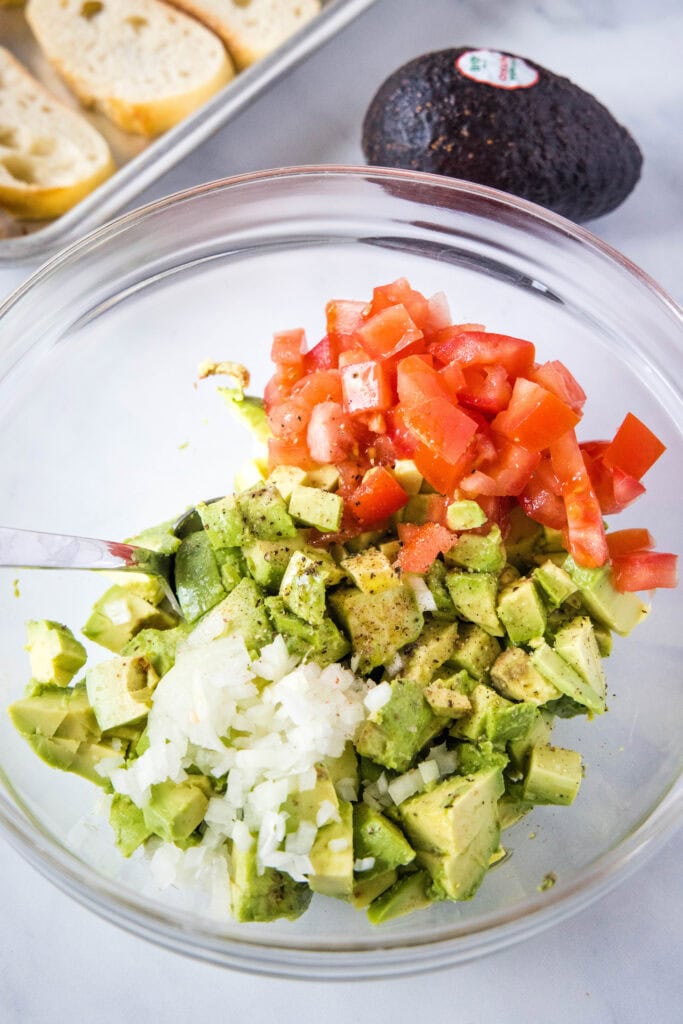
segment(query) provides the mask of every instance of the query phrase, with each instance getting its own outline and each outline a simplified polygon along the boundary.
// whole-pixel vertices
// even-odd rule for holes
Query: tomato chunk
[[[606,539],[609,552],[611,558],[628,554],[634,551],[650,549],[654,547],[654,539],[647,529],[639,528],[629,528],[607,533]]]
[[[489,496],[517,496],[523,491],[540,459],[540,453],[530,451],[521,446],[505,441],[500,447],[494,462],[486,467],[484,471],[478,470],[463,478],[460,485],[461,489],[470,496],[484,495]]]
[[[357,331],[364,322],[364,314],[367,309],[367,303],[361,301],[347,300],[330,300],[325,307],[327,335],[342,348],[347,347],[349,340],[354,338]]]
[[[612,570],[614,582],[618,590],[626,592],[664,588],[675,588],[678,583],[678,560],[676,554],[652,551],[634,551],[627,554],[617,556],[612,559]]]
[[[319,464],[337,463],[345,458],[353,448],[355,440],[350,419],[344,412],[341,405],[335,402],[327,401],[314,406],[311,412],[306,434],[307,445],[312,459]]]
[[[552,468],[549,456],[544,455],[518,498],[518,502],[526,514],[531,518],[545,526],[558,530],[565,530],[568,526],[564,502],[559,481]]]
[[[412,320],[404,305],[398,304],[386,308],[370,317],[358,330],[358,337],[363,348],[372,356],[376,358],[389,356],[397,354],[410,345],[423,337],[422,333]]]
[[[573,428],[550,446],[552,467],[560,483],[567,519],[567,539],[568,549],[578,564],[587,567],[599,567],[607,561],[608,552],[601,509],[591,483],[589,475]]]
[[[412,355],[398,361],[397,370],[397,391],[399,401],[406,405],[419,405],[433,398],[444,398],[448,400],[452,397],[447,385],[440,375],[425,361],[425,357],[418,355]]]
[[[423,294],[413,288],[405,278],[400,278],[393,282],[374,288],[371,306],[371,316],[393,306],[401,305],[405,308],[411,319],[421,332],[430,325],[430,313],[429,302]]]
[[[463,404],[470,405],[488,414],[496,414],[505,409],[510,401],[512,391],[507,372],[503,366],[469,366],[463,371],[464,383],[458,394],[459,399]],[[445,373],[448,367],[441,372]]]
[[[477,425],[475,421],[445,398],[436,397],[418,406],[403,408],[403,417],[406,425],[413,434],[436,455],[442,458],[452,465],[457,465],[465,454],[477,430]]]
[[[537,366],[530,376],[532,380],[553,393],[562,401],[576,412],[580,413],[586,400],[586,394],[569,370],[561,361],[555,360]]]
[[[305,354],[304,358],[305,370],[307,374],[319,370],[329,370],[337,367],[339,355],[338,344],[331,336],[327,335],[309,351]]]
[[[374,361],[367,361],[344,366],[341,370],[341,380],[343,399],[343,406],[346,411],[352,413],[370,410],[388,410],[393,404],[393,393],[387,372],[380,364]]]
[[[662,454],[667,448],[633,413],[628,413],[603,455],[605,465],[619,469],[624,473],[639,480]]]
[[[454,544],[457,539],[457,535],[438,523],[428,522],[421,525],[406,523],[399,524],[398,531],[402,546],[397,558],[397,563],[402,571],[413,573],[423,573],[427,571],[439,554],[447,552]]]
[[[494,430],[527,449],[539,452],[546,448],[578,423],[580,417],[554,394],[541,386],[519,376],[515,382],[508,408],[496,416],[492,424]]]
[[[446,329],[440,332],[435,343],[430,345],[430,350],[441,363],[446,364],[455,360],[463,366],[474,365],[502,365],[512,377],[525,376],[532,370],[535,358],[535,347],[530,341],[484,331],[464,331],[456,327]]]
[[[381,466],[371,468],[365,474],[361,482],[348,500],[348,505],[354,518],[362,525],[368,525],[382,521],[404,506],[410,497],[390,471]]]
[[[276,365],[300,367],[303,371],[305,340],[304,330],[300,329],[290,330],[291,331],[278,332],[274,334],[271,349],[271,359]]]

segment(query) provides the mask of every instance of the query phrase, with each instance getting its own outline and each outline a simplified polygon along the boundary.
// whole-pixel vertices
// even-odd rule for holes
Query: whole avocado
[[[524,58],[501,52],[464,47],[433,52],[419,57],[399,68],[383,83],[368,108],[363,125],[363,150],[368,164],[438,173],[491,186],[537,203],[578,222],[591,219],[611,211],[625,199],[639,180],[643,155],[631,136],[596,99],[571,82]]]

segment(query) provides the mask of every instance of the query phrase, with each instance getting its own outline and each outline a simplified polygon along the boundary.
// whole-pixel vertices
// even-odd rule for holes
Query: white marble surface
[[[486,960],[417,979],[341,984],[306,983],[252,978],[187,960],[130,937],[76,905],[29,868],[7,844],[0,845],[0,1021],[12,1024],[71,1021],[112,1024],[135,1018],[168,1022],[214,1019],[259,1024],[276,1018],[283,1024],[315,1020],[322,1014],[328,1024],[388,1020],[401,1024],[424,1012],[435,1022],[515,1024],[538,1019],[557,1024],[635,1024],[648,1019],[667,1024],[682,1020],[683,887],[680,866],[680,835],[610,895],[568,922]],[[683,38],[683,6],[676,0],[381,0],[366,15],[150,189],[145,200],[207,180],[247,170],[304,163],[362,163],[358,130],[366,106],[382,79],[401,63],[427,50],[462,44],[497,47],[525,55],[572,79],[593,93],[632,131],[646,158],[641,183],[621,208],[589,226],[656,278],[680,303],[683,297],[680,275],[683,145],[680,117],[683,101],[680,43]],[[0,270],[0,298],[25,279],[31,267]]]

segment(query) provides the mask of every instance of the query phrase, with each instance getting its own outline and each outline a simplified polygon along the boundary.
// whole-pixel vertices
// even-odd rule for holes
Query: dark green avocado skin
[[[531,87],[507,90],[466,78],[456,67],[458,56],[476,47],[465,47],[424,54],[401,67],[383,83],[368,108],[363,125],[362,144],[366,160],[371,165],[418,170],[446,175],[498,188],[541,205],[575,221],[589,220],[612,211],[627,197],[639,179],[643,156],[632,137],[595,98],[571,82],[524,58],[538,73],[539,81]]]

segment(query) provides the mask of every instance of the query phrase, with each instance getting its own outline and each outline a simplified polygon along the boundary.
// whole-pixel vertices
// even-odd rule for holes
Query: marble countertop
[[[621,885],[587,910],[533,939],[479,962],[417,978],[355,983],[290,982],[231,973],[160,950],[100,920],[47,883],[6,844],[0,842],[0,1021],[15,1024],[70,1020],[106,1024],[150,1016],[161,1023],[218,1018],[260,1024],[276,1017],[283,1024],[314,1020],[323,1012],[327,1024],[388,1020],[398,1023],[412,1021],[422,1005],[433,1021],[514,1023],[542,1019],[553,1024],[628,1024],[650,1019],[665,1024],[680,1021],[683,992],[679,965],[683,942],[683,890],[676,838]],[[200,182],[249,170],[306,163],[363,163],[359,139],[363,111],[382,80],[403,62],[430,49],[467,44],[515,51],[567,76],[598,97],[633,134],[645,155],[641,182],[621,208],[587,226],[643,268],[681,303],[680,255],[683,221],[683,135],[680,130],[683,89],[680,54],[683,13],[679,0],[511,0],[379,0],[366,14],[139,197],[141,203]],[[0,299],[25,279],[33,267],[0,269]]]

